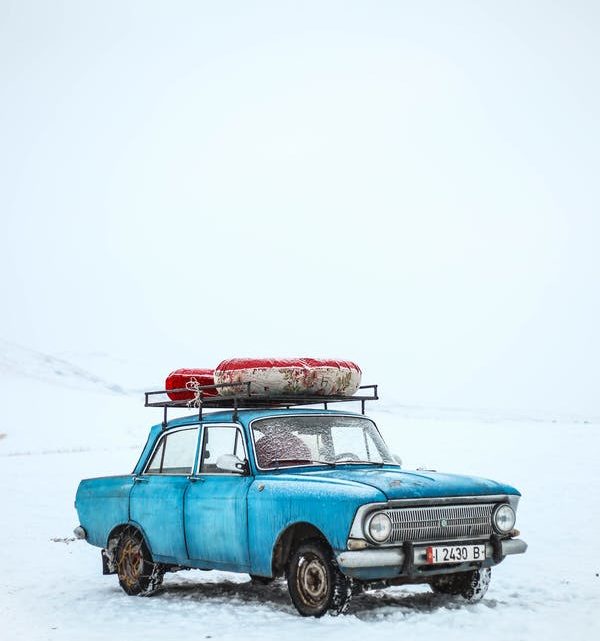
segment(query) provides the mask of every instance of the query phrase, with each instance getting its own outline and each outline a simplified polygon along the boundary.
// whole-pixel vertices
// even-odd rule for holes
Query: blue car
[[[527,547],[514,527],[519,491],[508,485],[485,479],[423,471],[406,471],[389,451],[374,422],[364,415],[364,402],[378,396],[351,397],[362,402],[362,413],[330,410],[328,405],[341,398],[260,398],[241,395],[227,398],[205,399],[192,415],[167,421],[167,408],[183,403],[155,400],[147,392],[146,405],[164,407],[164,422],[153,427],[137,464],[129,475],[81,480],[75,500],[80,523],[74,534],[101,549],[104,574],[117,574],[120,585],[128,595],[150,595],[158,590],[166,572],[192,568],[247,572],[255,583],[266,583],[285,575],[292,602],[301,615],[318,617],[328,612],[338,614],[346,610],[352,595],[373,586],[428,583],[435,592],[473,601],[484,597],[493,567],[509,555],[524,553]],[[324,405],[323,410],[304,406],[318,401]]]

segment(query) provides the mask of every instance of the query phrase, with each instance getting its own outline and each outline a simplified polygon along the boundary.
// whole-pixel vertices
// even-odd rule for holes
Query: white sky
[[[146,363],[152,381],[178,366],[213,366],[223,358],[248,355],[333,356],[354,359],[363,367],[366,382],[380,382],[383,395],[414,404],[599,413],[600,311],[599,294],[600,4],[592,2],[92,2],[0,1],[0,94],[1,338],[49,352],[99,352]]]

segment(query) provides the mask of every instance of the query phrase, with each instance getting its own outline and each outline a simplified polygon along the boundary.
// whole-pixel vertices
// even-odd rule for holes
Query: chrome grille
[[[395,543],[407,541],[418,542],[446,540],[465,538],[481,538],[489,536],[493,533],[491,518],[494,504],[470,504],[468,505],[454,505],[400,508],[385,510],[392,523],[392,534],[386,543]]]

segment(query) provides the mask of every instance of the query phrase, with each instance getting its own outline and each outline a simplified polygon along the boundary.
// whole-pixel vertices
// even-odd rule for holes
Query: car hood
[[[430,471],[408,471],[388,467],[384,468],[378,468],[358,466],[347,466],[334,469],[306,471],[300,475],[304,477],[317,477],[321,480],[344,481],[359,483],[373,487],[381,491],[389,500],[396,499],[428,498],[448,496],[460,496],[510,494],[520,495],[516,489],[508,485],[487,479],[469,476],[441,473]]]

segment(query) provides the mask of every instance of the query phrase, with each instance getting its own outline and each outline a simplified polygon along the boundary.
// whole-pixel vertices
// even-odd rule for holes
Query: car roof
[[[291,415],[350,415],[360,417],[364,416],[359,413],[348,411],[303,408],[254,409],[238,410],[237,413],[233,410],[209,412],[204,411],[201,419],[195,414],[170,420],[167,424],[166,429],[170,429],[191,424],[197,424],[200,420],[204,423],[230,423],[234,422],[247,425],[253,420],[259,418],[265,418],[284,415],[288,416]],[[237,418],[233,419],[235,414],[237,414]]]

